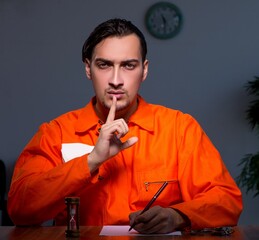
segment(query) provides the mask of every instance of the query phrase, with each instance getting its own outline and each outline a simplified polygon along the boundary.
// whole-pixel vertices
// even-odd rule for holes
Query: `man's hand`
[[[122,150],[130,147],[138,141],[138,137],[130,137],[126,142],[121,142],[120,138],[121,138],[127,134],[129,130],[127,124],[124,119],[115,119],[117,100],[115,96],[113,98],[111,107],[105,123],[102,125],[99,137],[93,151],[89,154],[88,159],[88,164],[91,172],[95,171],[102,163],[119,153]]]
[[[141,211],[134,212],[129,215],[130,221],[130,225],[132,225],[134,221],[136,224],[134,227],[135,230],[141,233],[149,234],[156,233],[168,233],[181,229],[186,226],[187,226],[187,222],[186,221],[181,214],[180,214],[175,210],[171,208],[163,208],[159,206],[154,206],[147,211],[140,215],[139,215]]]

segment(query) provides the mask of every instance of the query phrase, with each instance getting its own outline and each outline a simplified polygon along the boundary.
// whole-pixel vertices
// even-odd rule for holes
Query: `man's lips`
[[[125,93],[126,92],[119,90],[121,91],[108,91],[107,93],[110,95],[114,96],[118,99],[122,97]]]
[[[120,94],[124,94],[126,92],[119,90],[121,91],[107,91],[108,94],[115,94],[113,95]]]

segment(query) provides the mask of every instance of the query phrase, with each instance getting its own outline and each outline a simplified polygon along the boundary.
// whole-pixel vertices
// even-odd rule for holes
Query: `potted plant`
[[[242,167],[240,175],[237,178],[237,182],[240,187],[244,187],[246,189],[246,193],[250,192],[248,191],[254,192],[254,197],[256,197],[259,193],[259,152],[258,152],[254,154],[250,153],[245,155],[243,159],[242,158],[238,166]],[[254,96],[256,98],[251,101],[247,111],[246,110],[246,115],[247,119],[253,130],[257,132],[259,137],[259,77],[258,78],[257,75],[253,81],[249,81],[246,86],[245,86],[248,93],[249,94]]]

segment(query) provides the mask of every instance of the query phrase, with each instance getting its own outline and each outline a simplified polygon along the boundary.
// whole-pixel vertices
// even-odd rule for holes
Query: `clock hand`
[[[161,15],[163,22],[163,26],[165,29],[166,23],[166,19],[163,14]]]
[[[166,27],[167,23],[166,19],[162,13],[161,15],[161,19],[162,17],[163,24],[161,24],[161,28],[163,29],[163,32],[166,32]]]

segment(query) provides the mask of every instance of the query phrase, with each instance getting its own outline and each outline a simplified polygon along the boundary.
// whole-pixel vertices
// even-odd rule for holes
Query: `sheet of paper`
[[[176,231],[171,233],[165,234],[141,234],[137,232],[133,229],[130,232],[129,230],[130,226],[121,226],[115,225],[109,226],[109,225],[107,226],[103,226],[103,227],[100,233],[101,236],[151,236],[172,235],[182,235],[180,231]]]

